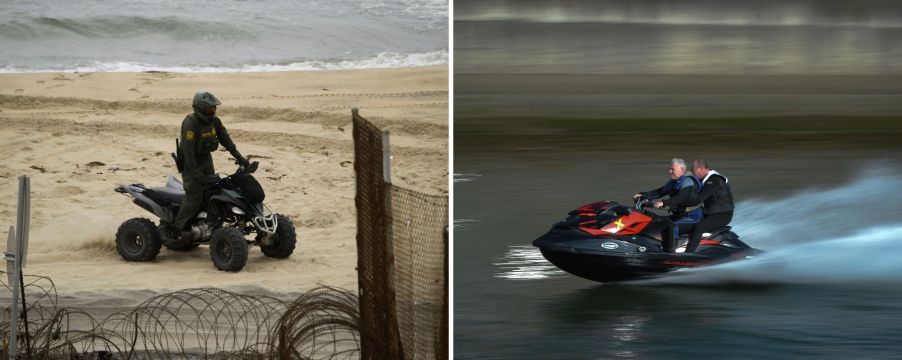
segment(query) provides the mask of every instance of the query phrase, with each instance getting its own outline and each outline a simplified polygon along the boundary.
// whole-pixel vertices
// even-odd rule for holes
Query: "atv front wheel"
[[[263,245],[263,238],[264,234],[258,231],[256,239],[264,255],[275,258],[287,258],[292,254],[296,244],[296,232],[293,224],[288,217],[281,214],[276,214],[277,226],[275,232],[270,240],[271,245]]]
[[[245,266],[248,255],[248,250],[247,241],[242,232],[233,227],[224,227],[214,231],[210,244],[210,256],[216,268],[222,271],[238,272]]]
[[[116,243],[118,253],[127,261],[132,261],[141,262],[153,260],[159,254],[162,244],[156,227],[153,222],[145,218],[133,218],[121,224],[116,234]]]

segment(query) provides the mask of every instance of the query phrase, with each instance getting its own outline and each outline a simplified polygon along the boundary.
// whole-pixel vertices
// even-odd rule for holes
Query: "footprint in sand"
[[[21,93],[25,91],[22,89],[15,89],[15,93]]]
[[[133,87],[133,88],[128,89],[128,91],[133,92],[141,92],[138,89]]]
[[[36,80],[36,84],[40,85],[45,83],[45,81],[41,80],[37,81]]]

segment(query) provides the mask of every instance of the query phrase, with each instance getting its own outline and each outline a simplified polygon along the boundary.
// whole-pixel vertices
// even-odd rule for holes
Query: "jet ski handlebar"
[[[640,198],[636,198],[638,199],[634,199],[635,204],[634,207],[637,210],[642,210],[648,207],[653,207],[653,203],[650,199]]]

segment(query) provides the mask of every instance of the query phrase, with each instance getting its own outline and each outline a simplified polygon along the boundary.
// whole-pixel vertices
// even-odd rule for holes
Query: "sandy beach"
[[[15,223],[17,176],[30,175],[32,180],[32,231],[26,273],[51,276],[60,294],[84,299],[97,296],[146,298],[147,293],[187,288],[213,286],[247,292],[293,293],[323,284],[354,290],[357,285],[356,264],[353,151],[350,109],[357,106],[363,116],[392,131],[393,173],[395,183],[428,193],[448,193],[448,106],[447,65],[411,68],[296,72],[227,73],[21,73],[0,75],[0,179],[0,224],[4,228]],[[167,175],[177,175],[171,156],[183,117],[191,111],[191,96],[200,88],[213,92],[222,102],[218,113],[242,154],[261,163],[256,176],[267,192],[266,204],[275,212],[290,216],[298,230],[298,247],[288,260],[266,259],[257,247],[251,249],[246,267],[239,274],[216,271],[205,246],[183,254],[164,249],[152,263],[127,263],[117,255],[113,237],[119,224],[132,217],[156,218],[113,190],[119,184],[143,183],[148,186],[162,186]],[[235,168],[222,148],[214,156],[218,173],[231,173]]]

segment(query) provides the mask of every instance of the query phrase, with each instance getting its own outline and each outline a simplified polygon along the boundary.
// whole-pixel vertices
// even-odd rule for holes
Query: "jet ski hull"
[[[697,254],[666,254],[662,253],[642,254],[605,253],[589,254],[567,251],[554,250],[546,248],[540,248],[542,255],[550,262],[562,270],[574,275],[587,279],[599,282],[614,282],[647,279],[681,268],[702,266],[742,259],[757,254],[757,250],[741,253],[736,253],[724,258],[714,258]]]

